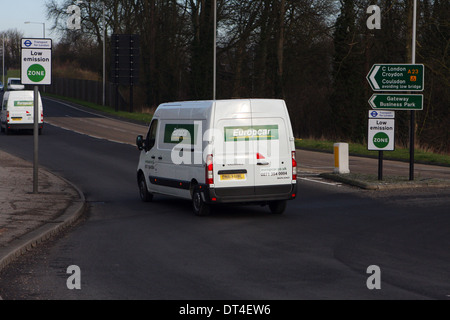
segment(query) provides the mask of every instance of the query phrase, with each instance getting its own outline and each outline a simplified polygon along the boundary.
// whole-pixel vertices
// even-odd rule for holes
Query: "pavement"
[[[4,152],[0,150],[0,271],[19,256],[30,250],[42,242],[59,233],[72,224],[83,214],[85,206],[84,194],[68,181],[46,170],[39,168],[37,193],[33,193],[33,164]]]
[[[83,193],[72,183],[40,167],[38,179],[38,192],[33,194],[33,164],[0,150],[0,271],[19,256],[32,249],[40,243],[61,232],[79,219],[85,211],[86,203]],[[434,186],[448,188],[450,184],[450,167],[417,165],[418,177],[414,182],[369,181],[377,171],[376,160],[357,157],[350,157],[350,171],[356,171],[353,175],[342,175],[332,174],[334,164],[333,155],[303,150],[297,150],[298,171],[300,179],[311,177],[321,177],[338,181],[367,189],[376,189],[389,188],[393,186],[404,188]],[[385,164],[387,173],[391,170],[398,172],[401,166],[405,171],[405,164],[393,161]]]

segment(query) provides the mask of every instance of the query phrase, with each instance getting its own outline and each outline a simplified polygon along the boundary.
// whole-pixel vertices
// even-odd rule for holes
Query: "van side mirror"
[[[144,139],[142,135],[138,135],[136,139],[136,144],[139,151],[140,149],[140,151],[144,149]]]

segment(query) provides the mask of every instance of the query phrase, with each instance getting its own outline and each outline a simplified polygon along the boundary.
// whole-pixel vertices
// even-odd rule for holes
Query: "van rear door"
[[[249,133],[252,127],[251,106],[249,100],[231,100],[229,101],[216,101],[215,116],[214,151],[213,155],[214,171],[214,187],[218,196],[233,196],[237,189],[240,196],[253,195],[254,191],[255,172],[254,145],[251,140]]]
[[[260,198],[266,195],[270,197],[289,194],[295,182],[293,178],[293,163],[292,154],[295,150],[291,126],[284,100],[275,100],[254,99],[250,100],[234,100],[217,102],[216,110],[217,132],[214,144],[214,183],[215,191],[218,196],[232,196],[243,197],[247,195]]]
[[[25,97],[19,97],[12,99],[10,98],[8,102],[8,107],[11,124],[27,124],[34,123],[34,104],[33,97],[23,96]]]
[[[254,141],[254,146],[256,162],[255,171],[255,194],[265,194],[289,192],[291,188],[292,176],[292,151],[290,139],[291,139],[291,127],[286,108],[283,100],[252,100],[252,120],[253,128],[256,134]]]

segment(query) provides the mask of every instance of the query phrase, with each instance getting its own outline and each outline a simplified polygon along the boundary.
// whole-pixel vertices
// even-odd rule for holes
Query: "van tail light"
[[[9,124],[10,120],[10,115],[8,110],[6,114],[7,121]]]
[[[43,113],[44,112],[41,112],[41,115],[40,122],[43,122],[43,116],[44,118]]]
[[[205,178],[206,184],[211,185],[215,184],[214,183],[213,164],[213,156],[212,154],[208,154],[206,158],[205,174]]]
[[[297,178],[297,169],[296,152],[294,151],[292,151],[292,182],[296,182]]]

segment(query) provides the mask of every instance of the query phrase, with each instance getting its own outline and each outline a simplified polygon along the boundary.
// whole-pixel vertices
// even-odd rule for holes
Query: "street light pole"
[[[105,3],[103,0],[102,4],[103,14],[102,22],[103,26],[103,88],[102,101],[102,105],[105,106],[105,102],[106,82],[106,57],[105,59],[106,51],[106,31],[105,12]]]
[[[2,51],[2,84],[5,85],[5,36],[3,32]]]
[[[216,100],[216,81],[217,57],[217,0],[214,0],[214,9],[213,7],[214,15],[214,40],[213,47],[214,45],[213,52],[213,100]]]
[[[415,110],[411,110],[410,113],[410,161],[409,178],[410,182],[414,180],[414,172],[415,140]],[[416,27],[417,21],[416,23],[417,17],[417,0],[414,0],[413,5],[412,33],[411,62],[414,65],[416,61]]]

